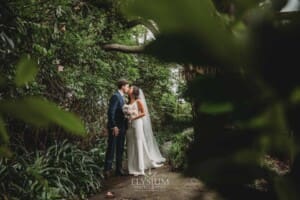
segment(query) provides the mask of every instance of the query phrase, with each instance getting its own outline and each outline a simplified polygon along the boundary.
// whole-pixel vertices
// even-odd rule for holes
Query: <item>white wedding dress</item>
[[[135,120],[130,123],[126,134],[127,140],[127,146],[128,168],[129,174],[136,175],[145,175],[145,170],[151,168],[155,168],[163,166],[162,162],[166,161],[161,155],[158,148],[155,138],[154,138],[151,126],[151,122],[147,123],[148,113],[146,113],[146,116]],[[135,116],[139,113],[137,101],[127,106]],[[147,106],[144,100],[145,107]]]

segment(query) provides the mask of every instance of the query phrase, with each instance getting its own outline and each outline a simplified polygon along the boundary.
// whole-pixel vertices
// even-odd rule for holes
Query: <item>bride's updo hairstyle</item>
[[[133,92],[132,90],[132,94],[136,100],[137,99],[138,99],[140,94],[139,89],[137,86],[132,86]]]

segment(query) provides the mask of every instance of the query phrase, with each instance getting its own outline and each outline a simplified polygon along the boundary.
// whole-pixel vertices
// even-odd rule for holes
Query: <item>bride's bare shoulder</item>
[[[136,101],[139,106],[143,106],[142,100],[141,99],[137,99]]]
[[[141,99],[137,99],[136,102],[140,104],[142,104],[142,100]]]

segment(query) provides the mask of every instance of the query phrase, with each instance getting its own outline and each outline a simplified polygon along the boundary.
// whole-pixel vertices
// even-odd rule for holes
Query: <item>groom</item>
[[[108,115],[108,122],[107,126],[109,135],[108,136],[108,144],[106,152],[104,168],[104,174],[106,178],[109,177],[112,171],[112,163],[113,163],[115,148],[116,150],[116,176],[122,176],[126,175],[122,169],[122,158],[124,147],[126,128],[127,130],[127,121],[122,110],[123,106],[125,103],[124,93],[125,94],[129,91],[129,82],[123,79],[122,79],[117,82],[118,90],[111,98],[109,102]]]

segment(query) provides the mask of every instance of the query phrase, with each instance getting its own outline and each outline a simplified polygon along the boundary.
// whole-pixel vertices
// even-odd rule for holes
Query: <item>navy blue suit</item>
[[[104,168],[105,171],[113,169],[112,168],[112,163],[113,163],[115,148],[116,150],[116,170],[117,172],[121,170],[122,168],[122,158],[124,149],[125,135],[127,127],[127,121],[122,110],[123,106],[125,103],[123,98],[121,94],[117,91],[111,98],[109,102],[109,107],[107,115],[108,115],[108,122],[107,126],[109,135],[108,138],[108,144],[106,152]],[[113,128],[118,126],[119,130],[119,135],[114,137],[113,132]]]

